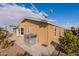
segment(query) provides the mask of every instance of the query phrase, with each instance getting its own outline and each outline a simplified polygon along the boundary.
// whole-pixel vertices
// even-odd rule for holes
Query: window
[[[13,32],[16,32],[16,28],[13,28]]]
[[[17,36],[21,36],[24,35],[24,28],[18,28],[17,31]]]
[[[22,35],[24,35],[24,28],[20,28],[21,32],[19,33]]]

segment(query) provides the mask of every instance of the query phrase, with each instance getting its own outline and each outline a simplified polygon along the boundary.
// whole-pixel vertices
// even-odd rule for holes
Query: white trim
[[[16,35],[19,36],[19,29],[16,29]]]
[[[16,34],[17,36],[24,36],[24,34],[23,35],[21,34],[21,29],[22,27],[19,27],[18,29],[16,29]],[[23,29],[25,29],[23,28]],[[24,30],[24,31],[26,31]],[[24,32],[24,33],[26,33]]]

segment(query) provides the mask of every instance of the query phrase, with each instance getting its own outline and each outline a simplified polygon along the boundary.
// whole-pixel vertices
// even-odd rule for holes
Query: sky
[[[38,3],[40,4],[37,3],[32,5],[36,5],[35,6],[39,11],[43,11],[47,13],[48,14],[50,19],[57,20],[55,22],[60,25],[62,25],[66,27],[74,26],[75,25],[79,25],[79,4],[75,3],[68,3],[70,4],[66,3],[56,3],[58,4],[54,3]],[[31,6],[31,4],[17,4],[23,6],[24,5],[26,7],[30,8]],[[54,11],[51,13],[49,13],[51,9],[52,10]]]
[[[79,24],[79,4],[77,3],[19,3],[13,4],[9,3],[11,4],[0,4],[0,25],[1,25],[5,22],[7,22],[8,19],[8,21],[11,20],[15,21],[14,20],[16,21],[16,19],[20,19],[20,18],[25,16],[28,10],[29,13],[28,14],[33,11],[35,13],[40,13],[38,14],[45,13],[48,15],[48,18],[53,20],[53,22],[55,22],[57,24],[66,28],[68,28],[72,26],[78,26]],[[6,21],[4,21],[5,19]],[[28,8],[30,9],[27,9]]]

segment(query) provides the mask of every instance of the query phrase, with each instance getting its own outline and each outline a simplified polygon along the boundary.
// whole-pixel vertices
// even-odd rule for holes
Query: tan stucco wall
[[[29,20],[27,20],[23,22],[20,24],[20,27],[22,27],[26,29],[26,31],[27,29],[29,33],[32,33],[37,35],[37,42],[38,42],[42,43],[47,44],[47,24],[45,23],[35,21]]]
[[[55,26],[53,25],[48,24],[48,43],[49,45],[51,41],[55,39],[54,38],[55,34],[54,36],[55,30]]]
[[[56,26],[54,25],[49,24],[47,23],[41,22],[30,20],[25,20],[21,22],[19,26],[20,27],[22,27],[26,29],[28,31],[26,32],[32,33],[37,35],[37,43],[46,44],[46,45],[50,44],[51,41],[57,42],[58,44],[59,33],[60,31],[62,36],[64,32],[64,29]],[[56,37],[55,34],[55,27],[56,29]]]
[[[49,45],[53,40],[55,43],[59,43],[59,38],[60,36],[64,36],[64,29],[60,27],[54,25],[48,24],[48,40],[49,44],[48,42]],[[56,28],[56,33],[55,31]]]

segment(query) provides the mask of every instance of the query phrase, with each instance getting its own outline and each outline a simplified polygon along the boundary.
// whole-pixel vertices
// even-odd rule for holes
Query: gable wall
[[[47,44],[47,24],[45,23],[35,21],[27,20],[23,22],[20,24],[20,27],[22,27],[26,29],[27,31],[28,29],[28,33],[32,33],[37,35],[37,41],[38,43],[42,43]]]

